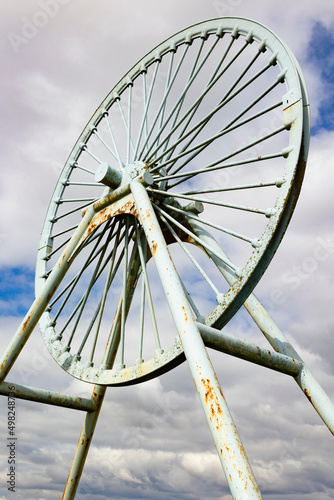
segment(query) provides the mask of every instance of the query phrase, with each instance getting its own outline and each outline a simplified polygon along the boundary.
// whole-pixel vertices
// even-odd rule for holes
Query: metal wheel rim
[[[260,48],[264,38],[266,51],[270,58],[276,57],[277,65],[281,71],[285,71],[284,82],[287,87],[284,96],[285,115],[293,113],[289,120],[290,145],[294,148],[287,154],[285,169],[286,180],[279,189],[275,207],[275,213],[271,215],[261,237],[261,247],[257,247],[230,289],[224,294],[221,301],[204,319],[206,324],[219,328],[226,324],[249,295],[268,265],[285,231],[297,199],[306,162],[309,128],[307,108],[308,104],[300,70],[292,54],[286,47],[271,31],[255,22],[239,18],[222,18],[200,23],[178,33],[161,44],[144,57],[114,88],[101,104],[88,123],[69,156],[54,192],[43,229],[37,263],[36,290],[37,295],[48,275],[48,256],[52,250],[51,238],[61,200],[67,187],[66,183],[74,170],[73,165],[77,163],[83,153],[82,145],[87,145],[106,114],[124,92],[129,94],[129,88],[143,75],[143,70],[157,67],[160,59],[191,45],[195,40],[204,42],[211,37],[221,38],[226,37],[235,40],[240,38],[252,40]],[[40,322],[43,337],[49,350],[58,363],[73,376],[89,382],[110,385],[137,383],[167,371],[183,360],[182,349],[178,340],[170,347],[148,361],[115,369],[101,366],[96,368],[84,364],[69,352],[63,352],[63,344],[57,337],[49,311],[45,311]]]

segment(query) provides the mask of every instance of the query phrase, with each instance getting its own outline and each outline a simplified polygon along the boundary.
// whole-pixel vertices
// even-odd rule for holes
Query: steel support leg
[[[107,386],[95,386],[92,397],[92,401],[96,406],[96,410],[92,413],[88,413],[85,420],[78,442],[77,446],[63,494],[62,500],[73,500],[75,496],[83,470],[96,425],[104,398]],[[114,364],[120,341],[121,327],[121,320],[122,298],[121,297],[114,319],[103,358],[102,363],[110,369]],[[134,293],[134,283],[136,279],[140,263],[139,259],[134,258],[131,264],[126,291],[127,299],[127,305],[126,314],[128,313]]]
[[[96,410],[91,413],[87,413],[85,420],[78,442],[76,450],[66,484],[62,498],[62,500],[74,500],[86,459],[95,429],[106,391],[107,386],[94,386],[92,400],[96,405]]]
[[[239,437],[234,423],[200,334],[194,320],[190,306],[184,292],[146,190],[139,182],[133,181],[131,185],[131,189],[144,231],[161,280],[186,357],[209,424],[216,448],[224,470],[233,498],[237,500],[254,499],[262,499],[249,463]]]
[[[295,358],[303,363],[303,368],[295,378],[295,380],[301,389],[331,432],[334,436],[334,404],[317,381],[283,333],[279,328],[261,303],[254,294],[251,294],[244,305],[246,309],[274,349],[277,351]]]
[[[244,305],[250,315],[267,339],[275,351],[295,359],[302,363],[302,368],[294,378],[301,389],[331,432],[334,435],[334,405],[296,351],[261,303],[254,294],[250,294]],[[222,255],[223,260],[229,260],[228,257],[213,237],[202,224],[190,220],[189,222],[195,233],[201,237],[203,241],[209,244],[218,253]],[[211,257],[226,280],[231,286],[236,279],[226,270],[226,268],[216,255],[211,254]]]

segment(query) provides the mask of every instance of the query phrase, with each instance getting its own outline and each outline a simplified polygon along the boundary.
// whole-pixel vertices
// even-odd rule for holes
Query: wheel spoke
[[[142,242],[137,223],[135,221],[136,232],[138,244],[138,248],[139,254],[142,270],[146,293],[151,316],[151,319],[155,338],[156,348],[160,353],[161,350],[161,345],[157,326],[150,287],[146,269],[146,265],[143,248],[142,246]]]
[[[250,189],[268,187],[276,186],[277,187],[281,187],[285,180],[280,178],[275,181],[251,184],[242,185],[238,185],[226,187],[221,187],[214,189],[198,190],[183,192],[175,194],[169,191],[168,194],[170,196],[180,197],[187,196],[187,200],[188,199],[192,200],[192,196],[191,198],[190,195],[195,194],[203,194],[223,192],[238,190]],[[150,190],[153,188],[149,188]]]
[[[143,132],[145,124],[147,123],[147,116],[148,110],[151,100],[152,94],[156,79],[160,63],[160,59],[158,59],[155,68],[147,99],[144,112],[142,119],[138,136],[136,146],[135,148],[133,157],[136,158]]]
[[[117,103],[119,111],[121,115],[124,126],[126,133],[127,137],[129,137],[130,145],[131,150],[134,151],[134,147],[133,142],[130,135],[129,126],[124,115],[124,112],[120,100],[121,102],[120,96],[116,95],[118,96],[115,96],[115,100]]]
[[[199,321],[203,319],[203,317],[200,313],[196,305],[189,292],[186,288],[181,278],[180,277],[180,281],[185,294],[190,305],[195,314],[195,319]]]
[[[124,166],[120,160],[119,153],[118,151],[114,152],[111,148],[101,136],[98,132],[96,128],[94,128],[93,131],[94,134],[112,155],[114,159],[116,159],[121,167],[125,167]],[[116,150],[116,144],[113,135],[109,127],[109,131],[111,132],[111,137],[115,148]],[[97,183],[93,184],[90,185],[101,185]],[[108,119],[107,122],[109,123]]]
[[[192,200],[196,202],[205,203],[212,205],[219,206],[227,208],[233,208],[233,209],[245,211],[250,212],[257,214],[264,215],[269,218],[270,217],[275,214],[275,210],[271,208],[263,209],[254,208],[235,204],[231,204],[218,201],[214,200],[211,200],[203,198],[193,197]]]
[[[171,134],[168,134],[164,141],[162,141],[158,148],[151,153],[151,149],[157,141],[156,139],[158,138],[164,130],[168,124],[172,116],[179,105],[180,101],[184,99],[184,97],[190,86],[198,75],[203,66],[207,60],[212,51],[209,52],[196,72],[190,80],[188,80],[187,84],[181,95],[179,99],[174,106],[168,118],[164,124],[161,128],[157,137],[154,141],[153,139],[151,146],[148,151],[146,159],[150,153],[150,156],[153,157],[156,155],[158,150],[164,145],[166,141],[168,142]],[[233,45],[234,39],[232,39],[226,50],[222,57],[218,67],[223,63],[230,49]],[[219,40],[218,37],[214,46],[215,47]],[[171,133],[175,131],[173,125]]]
[[[171,51],[170,53],[171,55],[169,63],[168,73],[167,75],[165,89],[164,91],[164,95],[166,95],[170,82],[172,69],[174,60],[174,56],[175,52]],[[158,130],[161,130],[162,126],[163,126],[165,114],[166,106],[166,98],[163,103],[162,109],[160,115],[160,120]],[[148,136],[148,132],[147,130],[145,140],[146,144],[147,144]],[[160,135],[157,139],[157,144],[159,144]],[[147,154],[148,147],[147,145],[146,147],[146,152]]]
[[[174,121],[173,125],[168,136],[168,141],[166,141],[163,153],[158,159],[167,153],[171,156],[179,143],[183,141],[188,135],[185,138],[185,131],[187,128],[198,108],[205,96],[218,81],[233,63],[237,59],[247,46],[249,42],[246,42],[232,59],[216,77],[216,75],[221,65],[224,61],[235,39],[232,39],[221,60],[203,91],[201,94],[178,122]],[[178,137],[173,143],[172,148],[166,149],[170,138],[173,134],[186,119],[188,117],[188,122],[183,128]],[[196,125],[193,131],[197,129],[199,134],[204,125]],[[224,101],[232,90],[230,90],[220,102]],[[153,155],[156,155],[157,151],[156,149]],[[235,83],[231,89],[237,84]]]
[[[283,149],[283,151],[259,157],[255,157],[243,160],[231,162],[231,163],[220,164],[224,159],[220,160],[217,166],[218,161],[204,168],[186,172],[169,175],[159,178],[159,180],[169,180],[178,178],[182,178],[182,180],[173,184],[168,185],[170,189],[174,187],[184,181],[201,174],[206,174],[209,172],[227,168],[232,168],[238,166],[261,162],[277,158],[283,157],[286,153]],[[279,129],[269,136],[270,137],[279,133],[286,129],[282,128],[283,129]],[[261,141],[257,141],[247,146],[247,150],[254,145],[259,143]],[[228,158],[229,158],[234,155],[229,155]],[[267,138],[266,136],[261,142]]]
[[[143,101],[143,105],[144,113],[146,108],[147,102],[147,84],[146,79],[147,73],[147,69],[145,68],[146,69],[142,71],[142,83]],[[144,131],[145,133],[145,140],[147,139],[148,131],[148,123],[147,116],[146,114]]]
[[[101,187],[101,185],[100,183],[92,182],[72,182],[68,181],[67,180],[66,185],[71,186],[86,186],[97,187]]]
[[[165,204],[164,206],[169,209],[185,216],[188,218],[193,219],[203,224],[211,227],[242,240],[246,241],[256,248],[260,246],[259,241],[254,238],[250,238],[246,236],[231,230],[209,221],[199,217],[191,213],[178,208],[171,205]],[[257,213],[258,209],[253,210],[249,209],[249,211],[253,211]],[[266,214],[269,212],[267,211],[264,213]],[[236,208],[235,206],[230,208]]]
[[[127,303],[126,290],[127,286],[128,272],[128,246],[129,242],[128,235],[129,226],[128,215],[125,218],[125,237],[124,258],[123,281],[122,307],[121,318],[121,357],[120,366],[123,367],[125,366],[124,361],[125,335],[125,324]]]
[[[54,223],[57,222],[61,219],[62,219],[79,211],[81,211],[86,208],[91,204],[91,201],[89,201],[71,210],[56,216],[50,221]]]
[[[67,232],[71,232],[75,231],[75,230],[78,226],[78,224],[75,225],[70,227],[59,232],[58,233],[52,234],[51,238],[53,239],[67,233]]]
[[[204,279],[215,293],[217,296],[219,292],[218,290],[206,273],[193,256],[188,250],[182,241],[172,227],[168,222],[164,216],[161,216],[161,219],[167,227],[175,239],[179,244],[182,249],[186,254],[191,261],[202,276]]]
[[[74,168],[81,170],[90,174],[95,175],[95,172],[81,165],[80,165],[76,162],[72,162],[71,166]]]
[[[54,300],[50,304],[51,309],[55,304],[64,294],[68,289],[70,289],[64,300],[58,310],[54,318],[55,323],[61,312],[64,308],[75,288],[78,282],[82,275],[101,253],[104,247],[102,245],[99,249],[99,245],[108,228],[105,226],[102,232],[99,233],[98,240],[90,252],[80,270],[72,279],[68,284]],[[114,226],[114,222],[110,232],[112,233],[110,237],[110,241],[114,238],[115,234],[113,232]],[[82,296],[79,303],[83,300]],[[100,276],[98,274],[97,278]]]
[[[237,120],[230,122],[222,129],[218,133],[211,137],[207,140],[202,142],[190,149],[186,151],[182,151],[178,156],[173,158],[169,161],[161,164],[161,167],[165,166],[167,163],[171,163],[175,164],[178,159],[190,153],[195,152],[187,160],[176,168],[172,173],[176,173],[179,171],[200,153],[208,146],[217,139],[222,137],[236,130],[243,126],[252,122],[257,119],[278,108],[282,105],[282,100],[277,102],[247,118],[236,124],[232,124]],[[270,135],[266,135],[258,139],[260,143],[261,142],[272,136]],[[245,147],[237,150],[234,154],[237,154],[245,150]],[[167,168],[167,171],[170,171],[173,166],[172,164],[171,166]],[[278,131],[282,131],[286,127],[281,127]],[[251,147],[257,143],[252,142],[249,147]],[[218,163],[221,159],[217,161]]]
[[[66,203],[74,203],[79,202],[81,203],[86,201],[92,203],[95,201],[96,201],[100,198],[98,197],[91,197],[87,198],[82,198],[64,199],[60,199],[56,202],[59,204]]]
[[[78,310],[78,314],[77,316],[66,346],[65,347],[66,350],[69,350],[72,341],[84,309],[91,291],[96,280],[96,278],[100,270],[105,253],[108,247],[109,241],[109,237],[102,247],[102,251],[98,260],[97,264],[95,268],[89,284],[85,293],[82,301]]]
[[[257,73],[232,94],[230,93],[234,85],[229,89],[225,95],[210,113],[209,113],[195,125],[186,133],[182,135],[179,139],[175,141],[171,147],[167,149],[159,156],[155,158],[155,161],[159,161],[168,153],[176,149],[174,148],[195,132],[196,134],[187,144],[182,150],[186,150],[191,143],[198,134],[207,124],[212,117],[225,106],[236,97],[244,90],[246,89],[269,69],[271,68],[272,64],[268,63]],[[235,121],[245,114],[252,107],[270,92],[280,82],[278,81],[273,84],[257,99],[230,123],[228,126],[232,125]],[[213,83],[213,81],[208,87],[209,91]],[[196,102],[195,104],[192,106],[196,106]]]
[[[192,82],[193,82],[206,61],[206,57],[198,69],[194,75],[194,73],[202,51],[204,46],[205,38],[202,38],[201,43],[199,48],[188,78],[185,90],[182,94],[179,100],[178,100],[172,125],[171,126],[171,130],[173,130],[177,121],[180,112],[190,86]],[[169,132],[167,142],[165,145],[165,149],[167,146],[171,135]],[[161,128],[163,125],[161,122]],[[154,157],[155,155],[157,153],[154,153]]]
[[[242,79],[254,64],[258,58],[261,53],[260,49],[248,65],[241,73],[238,77],[220,102],[221,103],[226,99],[235,88]],[[197,102],[188,119],[182,130],[179,134],[177,140],[184,136],[187,129],[202,100],[202,99]],[[197,129],[196,133],[186,147],[188,147],[193,141],[201,131],[204,127],[204,125]],[[206,89],[214,79],[215,73],[208,83]],[[175,149],[171,150],[167,158],[169,159],[175,150]],[[243,51],[246,45],[240,50]],[[237,54],[240,55],[241,52]]]
[[[196,241],[204,248],[208,250],[214,255],[215,255],[224,262],[224,263],[233,273],[237,273],[240,271],[235,266],[228,261],[224,261],[221,256],[216,253],[214,249],[213,249],[192,232],[174,218],[164,210],[159,207],[155,205],[154,204],[154,208],[160,213],[163,214],[165,218],[171,221],[174,225],[178,227],[186,234],[192,238]]]
[[[143,350],[144,330],[145,308],[145,301],[146,289],[144,280],[142,280],[141,289],[141,300],[140,317],[139,338],[138,364],[139,363],[143,362]]]
[[[98,313],[98,320],[95,332],[95,334],[90,355],[90,363],[93,364],[93,360],[97,342],[98,337],[100,330],[103,313],[108,292],[113,279],[113,277],[116,273],[114,269],[114,265],[116,256],[116,252],[119,244],[121,225],[119,221],[114,247],[112,251],[109,268],[102,297],[98,306],[96,310],[96,317]],[[78,352],[82,352],[81,351],[84,344],[80,348]],[[94,324],[95,318],[92,323]]]
[[[102,111],[103,112],[103,116],[107,124],[108,129],[112,142],[113,146],[115,150],[117,159],[120,167],[122,168],[126,167],[125,166],[122,161],[120,155],[117,145],[112,129],[111,125],[109,120],[108,113],[104,108]]]
[[[133,83],[131,80],[128,85],[128,108],[127,129],[127,147],[126,160],[126,164],[129,164],[131,160],[130,159],[130,146],[132,141],[131,136],[131,122],[132,102],[132,93]]]
[[[103,163],[101,159],[99,158],[89,149],[88,148],[87,144],[83,143],[81,143],[81,147],[82,151],[86,152],[86,153],[98,163],[100,164]]]
[[[165,93],[158,109],[156,115],[146,139],[143,145],[140,153],[138,156],[139,159],[142,159],[143,154],[146,147],[159,117],[163,110],[168,96],[177,76],[184,60],[187,54],[189,48],[189,44],[186,44],[183,53],[175,70],[172,78]],[[157,137],[154,139],[154,143],[163,131],[166,125],[159,130]],[[150,148],[149,148],[146,155],[147,158]],[[170,113],[169,117],[172,115]]]

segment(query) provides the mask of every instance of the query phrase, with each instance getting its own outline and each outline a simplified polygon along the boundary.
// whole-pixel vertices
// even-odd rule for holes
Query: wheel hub
[[[122,185],[128,184],[130,182],[135,178],[141,175],[146,171],[148,171],[148,167],[144,162],[140,161],[133,161],[126,165],[125,170],[124,168],[123,176]]]

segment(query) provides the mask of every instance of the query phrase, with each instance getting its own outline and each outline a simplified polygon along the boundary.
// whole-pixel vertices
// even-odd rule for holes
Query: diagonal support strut
[[[131,189],[144,231],[161,280],[172,315],[206,416],[224,472],[234,500],[251,499],[263,499],[259,490],[236,428],[199,331],[194,320],[190,306],[184,292],[146,190],[141,184],[134,180],[131,184]]]

